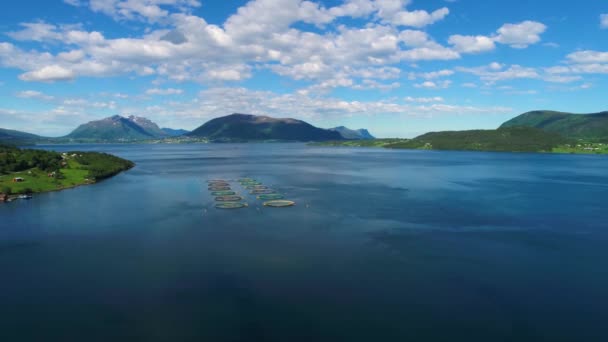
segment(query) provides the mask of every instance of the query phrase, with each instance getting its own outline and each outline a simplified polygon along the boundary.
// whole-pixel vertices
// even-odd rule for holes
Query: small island
[[[134,166],[133,162],[109,154],[96,152],[67,152],[63,153],[33,149],[23,149],[7,145],[0,145],[0,202],[8,201],[18,197],[26,197],[36,193],[61,190],[87,184],[91,184],[113,176]]]

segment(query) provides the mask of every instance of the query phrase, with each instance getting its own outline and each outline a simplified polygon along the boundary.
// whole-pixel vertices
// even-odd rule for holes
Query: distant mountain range
[[[354,130],[341,126],[329,129],[322,129],[300,120],[243,114],[232,114],[222,117],[212,119],[191,132],[179,129],[161,128],[155,123],[147,118],[134,116],[124,117],[117,115],[83,124],[66,136],[58,138],[50,138],[8,129],[0,129],[0,143],[22,144],[76,142],[128,142],[173,138],[182,136],[186,139],[202,139],[215,142],[274,140],[283,141],[314,141],[369,140],[376,139],[365,129]],[[532,111],[520,115],[502,124],[499,130],[471,131],[430,133],[411,140],[409,145],[423,143],[439,147],[447,140],[453,147],[459,141],[464,144],[474,143],[469,139],[473,136],[480,141],[479,146],[485,146],[485,142],[491,143],[500,141],[500,137],[493,134],[506,134],[513,139],[522,139],[523,135],[529,134],[531,138],[546,142],[557,141],[556,134],[567,139],[608,142],[608,112],[588,114],[576,114],[552,111]],[[537,130],[500,130],[514,127],[529,127]],[[537,131],[550,133],[555,135],[543,135]],[[530,139],[525,140],[532,143]]]
[[[125,117],[116,115],[100,120],[92,121],[81,125],[65,137],[66,139],[100,141],[131,141],[157,139],[182,135],[189,131],[183,130],[179,130],[167,128],[161,128],[154,122],[144,117],[133,116]]]
[[[0,130],[0,142],[6,142],[16,144],[23,144],[41,142],[127,142],[151,140],[180,137],[206,140],[216,142],[277,140],[278,141],[311,141],[375,139],[366,129],[352,130],[342,126],[330,129],[322,129],[300,120],[243,114],[233,114],[213,119],[191,132],[181,129],[161,128],[154,122],[144,117],[133,116],[125,117],[117,115],[89,122],[79,126],[69,134],[63,137],[55,138],[48,138],[22,132],[9,130]]]
[[[311,141],[342,140],[343,138],[338,132],[315,127],[303,121],[294,119],[273,118],[266,116],[260,116],[245,114],[232,114],[227,116],[216,118],[211,120],[186,135],[192,137],[203,137],[213,141],[235,141],[268,140],[293,141]]]
[[[176,137],[184,135],[190,132],[190,131],[183,129],[177,129],[165,128],[161,128],[161,130],[165,132],[165,134],[169,137]]]
[[[576,114],[553,111],[532,111],[520,115],[508,121],[501,125],[502,128],[508,127],[521,126],[534,127],[549,132],[557,133],[568,138],[581,139],[604,140],[608,140],[608,111],[590,114]]]
[[[330,130],[338,132],[344,139],[353,140],[370,140],[375,139],[375,137],[369,133],[370,132],[366,129],[361,129],[353,130],[343,126],[338,126],[340,127],[331,128]]]

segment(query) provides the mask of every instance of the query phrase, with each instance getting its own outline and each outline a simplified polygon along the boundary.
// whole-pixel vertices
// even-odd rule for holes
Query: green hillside
[[[0,143],[16,145],[32,144],[39,140],[45,139],[37,135],[19,131],[0,128]]]
[[[539,129],[528,127],[509,127],[495,130],[479,130],[457,131],[435,132],[425,134],[408,141],[387,145],[386,148],[415,149],[456,150],[489,151],[532,152],[551,152],[554,148],[570,143],[569,139],[563,137],[555,133],[546,132]]]
[[[50,151],[30,149],[21,149],[0,144],[0,193],[18,193],[41,192],[59,190],[85,184],[89,184],[112,176],[134,166],[132,162],[109,154],[93,152],[77,152],[61,153]],[[14,182],[14,178],[20,178],[24,181]]]
[[[576,114],[552,111],[531,111],[518,116],[504,123],[501,128],[520,126],[533,127],[549,132],[557,133],[570,138],[597,141],[608,141],[608,112],[604,112],[591,114]]]

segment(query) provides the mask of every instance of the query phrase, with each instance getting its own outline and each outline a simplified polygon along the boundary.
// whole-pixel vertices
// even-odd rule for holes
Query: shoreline
[[[8,203],[12,202],[16,200],[25,199],[20,196],[26,195],[30,195],[30,196],[38,194],[50,193],[73,189],[84,186],[94,185],[114,177],[122,173],[130,170],[136,166],[131,167],[131,168],[124,170],[109,177],[104,178],[97,181],[91,181],[82,183],[49,190],[35,191],[29,194],[19,193],[21,194],[14,194],[8,195],[8,199],[5,201],[0,201],[0,203]],[[27,198],[28,200],[32,198]]]

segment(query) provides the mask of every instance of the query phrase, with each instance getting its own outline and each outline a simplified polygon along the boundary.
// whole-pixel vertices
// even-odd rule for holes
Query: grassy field
[[[552,152],[557,153],[586,154],[608,154],[608,144],[600,143],[581,143],[577,144],[563,145],[557,147],[552,150]]]
[[[27,149],[21,149],[14,147],[0,145],[0,193],[16,195],[21,194],[55,191],[91,183],[110,177],[134,166],[132,162],[109,154],[93,152],[73,152],[60,154],[56,152],[50,151]],[[15,182],[15,178],[20,178],[24,181]]]
[[[0,192],[6,188],[10,188],[12,194],[26,193],[27,191],[40,192],[54,191],[73,187],[85,184],[89,184],[95,182],[89,178],[89,171],[85,169],[77,161],[69,160],[66,168],[59,169],[64,179],[58,179],[53,177],[49,177],[48,173],[37,168],[33,168],[28,170],[22,171],[0,176]],[[14,177],[20,177],[25,180],[22,182],[13,182]]]

